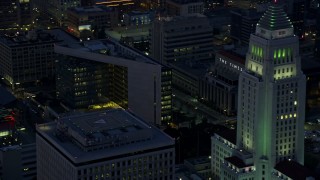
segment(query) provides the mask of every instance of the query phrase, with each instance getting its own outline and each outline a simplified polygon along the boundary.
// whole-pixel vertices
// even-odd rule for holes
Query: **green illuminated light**
[[[288,55],[291,56],[292,56],[292,49],[290,48],[288,48]]]
[[[281,49],[279,49],[278,52],[278,58],[282,57],[281,56]]]

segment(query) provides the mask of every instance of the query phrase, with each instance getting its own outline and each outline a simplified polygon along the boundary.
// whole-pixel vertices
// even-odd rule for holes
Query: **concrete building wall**
[[[213,28],[211,27],[207,18],[203,16],[192,16],[188,17],[173,17],[156,19],[153,23],[151,30],[150,53],[152,58],[153,58],[161,63],[165,64],[176,61],[188,60],[189,61],[207,61],[212,59],[213,55]]]
[[[79,165],[71,163],[63,153],[67,153],[65,152],[58,151],[54,144],[51,144],[42,137],[37,134],[37,162],[39,167],[37,177],[38,179],[57,180],[55,179],[66,180],[74,180],[96,179],[100,180],[105,179],[131,178],[144,179],[174,179],[174,171],[175,159],[174,148],[172,148],[146,153],[118,158],[112,158],[109,160],[102,161],[95,163],[90,163],[90,162]]]
[[[221,179],[222,169],[221,167],[223,162],[224,162],[224,158],[232,156],[233,152],[236,147],[234,144],[228,141],[217,134],[215,134],[215,135],[211,137],[211,167],[212,177],[215,179]]]
[[[34,142],[33,144],[29,144],[20,146],[16,146],[1,148],[0,153],[0,179],[3,180],[10,180],[14,179],[29,180],[34,179],[36,176],[37,171],[36,160],[36,148]]]
[[[128,109],[144,119],[146,119],[150,122],[156,124],[161,124],[161,65],[144,62],[116,57],[108,56],[91,52],[59,46],[55,46],[55,52],[61,54],[95,61],[100,62],[122,66],[128,68]]]
[[[167,13],[172,16],[176,15],[177,16],[183,16],[193,14],[202,14],[204,11],[204,2],[198,1],[200,2],[182,2],[171,0],[166,0],[166,5]]]

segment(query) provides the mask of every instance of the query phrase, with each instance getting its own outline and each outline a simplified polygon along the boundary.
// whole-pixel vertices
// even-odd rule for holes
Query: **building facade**
[[[95,0],[95,4],[97,5],[101,5],[109,7],[113,7],[117,9],[120,15],[122,16],[123,14],[124,13],[132,11],[135,7],[136,2],[133,0],[111,0],[113,1],[105,0]]]
[[[7,33],[14,33],[18,30],[26,30],[30,29],[31,24],[32,20],[31,15],[32,15],[31,4],[29,0],[19,0],[21,1],[15,0],[1,0],[0,3],[0,34]]]
[[[235,130],[223,129],[222,130],[214,134],[211,138],[211,168],[212,178],[215,179],[219,179],[221,171],[221,166],[223,163],[225,158],[232,156],[233,152],[236,148],[236,134]]]
[[[240,73],[244,70],[244,66],[245,58],[233,52],[229,51],[220,51],[216,53],[215,63],[200,81],[199,90],[199,94],[202,100],[206,102],[215,109],[220,112],[224,114],[229,116],[236,115],[237,110],[238,94],[238,80]]]
[[[118,179],[122,178],[131,179],[174,179],[174,169],[175,159],[174,140],[160,130],[149,125],[145,122],[134,115],[121,109],[95,112],[81,115],[75,115],[63,118],[54,123],[43,124],[37,126],[37,157],[38,171],[37,178],[52,180],[59,179],[63,180],[96,179]]]
[[[31,31],[26,35],[20,35],[13,37],[4,36],[0,38],[0,50],[2,55],[0,58],[0,75],[13,87],[19,85],[23,83],[33,82],[45,77],[52,77],[54,73],[54,53],[53,44],[59,41],[53,37],[50,33],[46,32],[36,31]]]
[[[140,26],[147,25],[152,23],[155,17],[155,12],[153,11],[132,11],[128,13],[126,13],[124,14],[123,19],[125,25],[128,26]]]
[[[22,88],[36,82],[40,81],[44,78],[53,78],[55,73],[54,69],[55,65],[55,59],[54,44],[66,42],[70,43],[79,41],[78,39],[70,35],[64,31],[60,29],[53,29],[49,30],[34,30],[30,31],[25,34],[17,34],[13,36],[0,36],[0,52],[2,55],[0,58],[0,76],[10,85],[12,89],[18,88]]]
[[[107,28],[109,28],[114,27],[118,25],[118,13],[116,9],[111,7],[99,6],[91,6],[87,7],[79,7],[69,8],[67,11],[67,22],[68,30],[72,33],[78,37],[87,36],[93,36],[101,31],[103,31]]]
[[[182,16],[194,14],[203,14],[204,10],[204,3],[203,1],[195,0],[166,0],[165,5],[166,3],[166,8],[165,6],[168,15],[173,16]]]
[[[129,109],[143,118],[148,120],[154,124],[160,124],[171,120],[172,98],[171,75],[171,69],[158,63],[152,59],[131,48],[112,40],[106,40],[102,41],[89,41],[82,43],[77,43],[68,47],[61,45],[55,45],[55,52],[61,55],[59,61],[67,61],[71,59],[77,59],[78,62],[85,60],[87,64],[93,62],[89,67],[95,66],[94,68],[100,69],[101,81],[97,80],[91,82],[85,73],[93,74],[94,71],[89,72],[88,68],[86,72],[80,73],[70,72],[74,74],[79,74],[78,80],[76,81],[61,74],[56,76],[60,78],[56,80],[60,98],[66,99],[71,95],[60,90],[77,89],[79,94],[72,94],[78,101],[71,103],[82,103],[81,97],[89,99],[106,97],[113,101],[125,109]],[[69,68],[67,63],[62,63],[62,67],[68,71],[69,69],[85,68],[79,63],[72,63]],[[97,92],[101,92],[101,97],[95,97],[100,94],[89,93],[89,88],[93,88]],[[79,89],[80,83],[86,89]],[[101,87],[106,87],[107,94],[104,94],[105,89]],[[89,105],[89,101],[82,105]],[[96,84],[90,87],[90,83]]]
[[[34,0],[33,3],[33,7],[35,8],[43,15],[49,16],[49,18],[53,18],[54,22],[55,20],[56,25],[65,25],[67,16],[67,10],[68,8],[77,7],[81,6],[81,0],[52,0],[47,2],[42,0]]]
[[[256,26],[257,22],[258,22],[262,15],[263,14],[259,12],[258,13],[256,9],[240,9],[232,11],[231,20],[231,27],[230,36],[235,39],[239,40],[240,42],[244,44],[248,44],[249,42],[251,32],[252,33],[254,33]]]
[[[150,53],[152,58],[153,58],[159,62],[164,64],[176,61],[204,61],[211,60],[213,56],[213,30],[209,23],[208,19],[204,16],[199,15],[195,16],[182,16],[161,18],[154,21],[151,30]]]
[[[73,57],[67,56],[58,56],[55,68],[56,68],[56,80],[57,98],[61,99],[69,107],[74,108],[87,108],[91,105],[108,102],[105,97],[110,97],[108,93],[112,94],[111,88],[108,88],[108,74],[109,69],[108,65],[96,62],[92,62],[84,59],[78,59]],[[114,100],[113,98],[110,99]]]
[[[11,146],[0,148],[0,179],[3,180],[19,179],[24,180],[30,180],[36,178],[37,171],[36,164],[36,147],[35,143],[30,144]]]
[[[285,171],[281,170],[282,174],[279,173],[279,167],[283,162],[287,162],[292,165],[292,169],[287,171],[298,173],[301,169],[296,169],[304,165],[304,129],[305,107],[305,95],[306,79],[301,70],[301,63],[299,53],[299,42],[298,37],[294,35],[294,31],[293,26],[280,5],[272,4],[259,21],[255,33],[250,36],[249,50],[246,56],[245,70],[240,74],[239,81],[237,128],[237,141],[236,148],[230,157],[224,158],[223,163],[220,163],[220,179],[263,179],[263,180],[284,178]],[[295,179],[289,172],[286,176]],[[297,167],[293,164],[301,164]]]

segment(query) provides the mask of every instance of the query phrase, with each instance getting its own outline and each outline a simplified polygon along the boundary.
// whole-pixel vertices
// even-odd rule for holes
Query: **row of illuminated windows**
[[[251,48],[251,54],[253,54],[255,56],[259,57],[263,57],[264,52],[263,54],[263,48],[255,45],[252,45]]]
[[[169,115],[167,116],[161,117],[161,121],[168,121],[172,119],[173,118]]]
[[[276,60],[277,59],[284,58],[289,57],[287,58],[292,58],[293,54],[292,48],[283,48],[281,49],[282,48],[274,50],[273,58]]]
[[[280,120],[287,119],[292,118],[292,117],[296,118],[297,116],[297,114],[295,113],[291,114],[289,114],[278,116],[277,115],[277,119],[282,119]]]
[[[86,95],[87,93],[87,91],[82,91],[80,92],[76,92],[75,95],[77,96]]]
[[[286,142],[290,143],[292,142],[290,141],[295,142],[295,137],[290,138],[292,137],[287,137],[289,138],[280,139],[278,140],[277,138],[276,142],[277,146],[279,142],[279,144],[288,143]],[[284,145],[284,148],[286,148],[286,145]],[[288,146],[289,148],[291,147],[289,146]],[[295,144],[294,142],[293,144]]]
[[[286,68],[283,68],[275,70],[274,69],[274,74],[278,74],[285,73],[293,72],[294,68],[293,67],[289,68],[290,67]]]

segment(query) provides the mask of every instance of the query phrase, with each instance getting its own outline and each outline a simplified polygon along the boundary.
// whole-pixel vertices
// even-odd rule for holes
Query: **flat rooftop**
[[[54,28],[56,29],[44,30],[33,30],[29,31],[25,34],[17,34],[9,36],[0,36],[0,43],[4,44],[7,46],[11,47],[20,46],[24,46],[36,44],[48,43],[52,43],[63,42],[72,43],[79,42],[79,39],[69,34],[63,30],[58,28]]]
[[[237,133],[235,129],[230,129],[226,127],[222,126],[217,130],[216,134],[217,134],[228,141],[235,145],[236,143],[236,139]]]
[[[231,51],[229,51],[222,50],[216,53],[219,55],[224,56],[230,59],[243,65],[245,65],[245,61],[246,57],[242,56],[241,55]]]
[[[235,156],[230,157],[224,158],[226,159],[224,160],[230,163],[239,168],[243,168],[245,167],[252,166],[252,164],[248,165],[245,164],[242,159],[239,158]]]
[[[114,8],[110,7],[108,7],[100,5],[101,6],[94,6],[78,7],[70,8],[69,10],[78,14],[86,14],[106,12],[110,12],[114,11]]]
[[[302,165],[294,161],[285,160],[280,162],[275,166],[275,169],[280,172],[293,179],[298,180],[304,180],[309,178],[307,177],[315,177],[314,174],[309,169]]]
[[[108,39],[99,40],[83,41],[85,42],[68,43],[63,43],[55,45],[55,52],[59,54],[62,54],[69,55],[70,51],[66,49],[66,48],[77,51],[81,51],[77,54],[84,52],[89,52],[98,54],[110,57],[119,58],[116,60],[118,61],[120,57],[123,60],[129,60],[137,62],[164,66],[150,57],[148,56],[147,56],[141,52],[134,49],[125,45],[121,44],[115,40],[111,38]]]
[[[142,129],[145,129],[146,126],[144,124],[137,122],[133,116],[120,110],[115,111],[101,112],[96,112],[75,116],[67,117],[63,118],[59,121],[75,131],[76,131],[85,138],[89,134],[99,134],[103,133],[103,136],[107,136],[126,133],[127,132],[133,132],[133,131],[137,132]],[[150,130],[149,125],[146,129]]]
[[[107,35],[118,41],[123,37],[131,37],[136,38],[140,40],[143,36],[146,39],[148,39],[149,35],[149,31],[151,27],[151,24],[147,24],[145,25],[141,25],[137,28],[136,26],[116,27],[115,26],[112,30],[108,29],[105,31]]]
[[[203,20],[207,20],[206,16],[202,14],[187,14],[183,16],[163,17],[161,17],[160,20],[164,22],[171,22],[175,23],[180,21],[183,22],[187,21],[195,23],[197,22],[195,21],[196,19],[199,23],[200,19],[198,18],[202,18]]]
[[[187,162],[193,165],[206,164],[210,163],[211,161],[208,156],[204,156],[200,157],[187,159],[185,159],[185,162]]]
[[[160,130],[148,124],[134,115],[122,109],[114,109],[110,110],[107,110],[76,115],[60,118],[55,122],[39,125],[37,127],[37,134],[50,144],[74,164],[78,164],[92,162],[96,162],[104,159],[111,159],[114,157],[125,156],[134,152],[149,151],[161,148],[174,148],[174,140]]]
[[[168,65],[181,73],[185,74],[194,78],[200,78],[204,76],[208,71],[208,68],[209,70],[212,63],[213,62],[208,61],[198,62],[180,61],[176,61],[178,62],[172,62]]]

